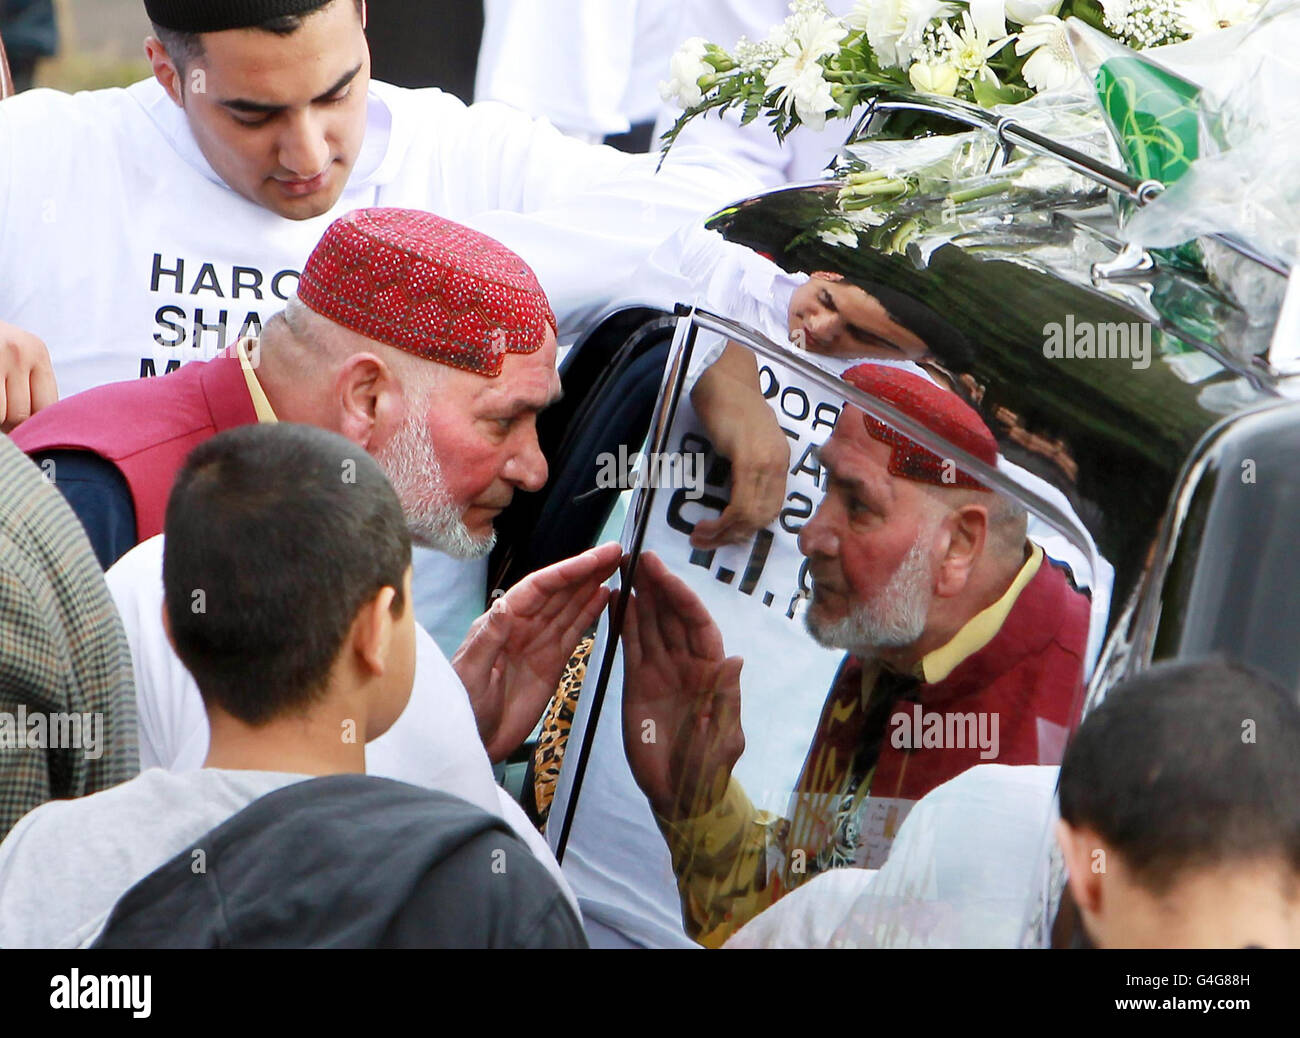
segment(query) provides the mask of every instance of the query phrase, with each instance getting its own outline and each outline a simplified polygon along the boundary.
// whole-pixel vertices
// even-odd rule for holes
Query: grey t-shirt
[[[128,782],[84,798],[47,802],[20,819],[0,846],[0,948],[72,948],[89,946],[101,931],[114,905],[132,886],[263,795],[311,776],[275,772],[211,769],[182,772],[149,769]]]

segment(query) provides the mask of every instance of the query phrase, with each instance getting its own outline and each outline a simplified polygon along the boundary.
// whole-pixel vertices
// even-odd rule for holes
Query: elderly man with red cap
[[[731,773],[745,746],[740,724],[740,657],[726,657],[719,631],[699,599],[654,556],[643,557],[625,627],[624,744],[632,770],[669,845],[688,932],[706,946],[719,946],[737,928],[812,875],[839,866],[879,867],[909,806],[940,784],[980,763],[1057,764],[1080,708],[1090,603],[1027,536],[1025,511],[948,460],[848,404],[819,456],[829,481],[826,496],[799,536],[814,586],[805,624],[818,643],[848,652],[828,695],[785,819],[757,811]],[[912,373],[868,363],[849,370],[843,378],[989,466],[997,463],[996,442],[977,414],[957,397]],[[669,738],[642,739],[648,723]]]
[[[207,750],[206,718],[195,686],[168,646],[160,626],[163,517],[172,483],[189,450],[225,429],[258,422],[289,421],[329,428],[368,449],[393,483],[415,541],[455,557],[484,556],[495,542],[492,521],[518,490],[538,491],[548,475],[536,436],[535,416],[557,397],[555,318],[531,270],[519,257],[482,234],[421,211],[362,209],[336,221],[307,261],[297,297],[269,322],[261,340],[243,339],[225,355],[155,379],[118,383],[69,397],[35,415],[14,434],[19,445],[47,466],[92,536],[119,549],[144,541],[110,572],[111,583],[135,656],[144,767],[198,768]],[[581,632],[595,619],[608,595],[600,586],[618,564],[619,548],[612,544],[532,575],[515,587],[472,627],[451,668],[429,636],[421,631],[415,687],[407,711],[370,752],[374,773],[453,792],[488,809],[503,809],[488,766],[518,745],[536,723]],[[93,463],[80,485],[59,475],[70,460]],[[524,834],[549,859],[534,832]]]

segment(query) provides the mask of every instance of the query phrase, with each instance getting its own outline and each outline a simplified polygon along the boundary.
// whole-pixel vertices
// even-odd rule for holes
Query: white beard
[[[387,445],[375,455],[401,502],[412,539],[421,546],[431,548],[457,559],[480,559],[490,553],[496,542],[496,530],[482,536],[475,537],[465,524],[460,511],[452,500],[426,425],[412,414],[407,418]]]
[[[889,582],[866,601],[858,604],[844,617],[832,623],[815,621],[812,607],[805,615],[805,624],[812,637],[825,647],[845,650],[865,660],[875,658],[882,650],[906,647],[918,641],[925,629],[932,590],[928,553],[929,531],[923,531],[899,565]]]

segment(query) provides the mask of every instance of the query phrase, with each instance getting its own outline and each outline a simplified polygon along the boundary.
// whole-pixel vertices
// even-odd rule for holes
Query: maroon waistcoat
[[[80,450],[92,452],[116,465],[129,485],[135,509],[138,542],[162,532],[167,500],[177,472],[192,449],[218,432],[258,421],[240,362],[233,349],[208,362],[192,362],[165,376],[108,384],[67,398],[43,410],[21,424],[11,438],[27,454],[53,450]]]
[[[985,646],[960,663],[942,682],[917,685],[909,697],[884,704],[889,722],[880,739],[869,792],[874,796],[914,800],[969,768],[984,763],[1011,765],[1059,764],[1067,732],[1077,723],[1082,702],[1084,663],[1090,612],[1089,598],[1072,588],[1061,570],[1044,558],[1034,578],[1024,587],[996,636]],[[867,710],[861,699],[861,664],[850,655],[841,667],[825,705],[797,787],[798,793],[843,795],[863,739]],[[903,732],[902,715],[910,722],[917,714],[916,703],[923,714],[997,714],[999,725],[997,758],[985,759],[977,746],[935,748],[895,746],[893,732]]]

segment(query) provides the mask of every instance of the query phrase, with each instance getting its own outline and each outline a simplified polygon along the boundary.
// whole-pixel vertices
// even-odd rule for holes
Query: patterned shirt
[[[49,479],[57,479],[57,470],[42,473],[6,436],[0,435],[0,839],[26,813],[47,800],[82,796],[118,784],[138,773],[135,693],[131,658],[121,623],[83,528]]]

